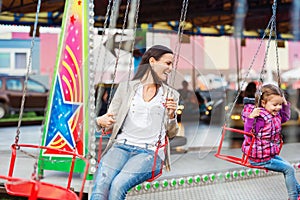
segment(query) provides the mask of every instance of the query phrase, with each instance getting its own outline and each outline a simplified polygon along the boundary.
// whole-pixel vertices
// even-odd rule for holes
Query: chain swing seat
[[[82,199],[85,181],[88,172],[89,164],[88,160],[82,156],[72,152],[59,149],[36,145],[30,144],[14,144],[10,146],[12,151],[11,158],[9,168],[8,176],[0,175],[0,179],[6,180],[5,185],[6,190],[9,195],[26,197],[30,200],[42,199],[57,200],[63,199],[66,200],[78,200]],[[13,177],[17,155],[17,151],[21,148],[30,148],[44,150],[50,150],[56,153],[72,156],[72,162],[70,165],[69,175],[67,183],[67,187],[64,187],[57,185],[51,183],[43,182],[37,179],[35,173],[33,173],[31,179],[25,179],[21,178]],[[82,159],[85,163],[85,168],[83,176],[81,188],[79,193],[79,197],[71,188],[71,185],[75,163],[76,159]]]
[[[223,160],[233,163],[250,168],[267,169],[261,166],[254,166],[250,164],[249,160],[249,156],[252,150],[255,139],[255,135],[251,132],[247,132],[239,129],[231,128],[225,125],[223,125],[222,129],[222,133],[219,145],[216,153],[215,156],[216,157]],[[249,145],[250,147],[248,151],[249,152],[243,153],[240,157],[227,154],[221,153],[224,139],[226,135],[226,133],[230,133],[229,132],[236,134],[244,135],[250,137],[251,139],[251,141]],[[282,148],[283,142],[281,139],[280,146],[280,151]]]
[[[26,92],[27,92],[27,83],[29,75],[30,67],[32,59],[32,55],[38,20],[38,17],[41,5],[41,0],[38,0],[34,26],[33,35],[31,43],[29,61],[27,66],[22,98],[17,130],[16,132],[15,141],[11,146],[11,154],[8,175],[4,175],[0,174],[0,179],[5,180],[4,184],[7,194],[14,196],[26,197],[30,200],[44,199],[51,200],[81,200],[83,196],[83,192],[86,179],[89,167],[89,160],[83,156],[76,153],[76,149],[67,151],[61,149],[31,144],[19,144],[20,129],[24,108]],[[68,156],[71,159],[68,177],[67,186],[65,187],[51,183],[40,180],[36,173],[37,169],[38,161],[40,159],[39,155],[32,155],[22,149],[26,149],[27,148],[36,149],[41,152],[44,151],[50,151],[56,154],[60,154]],[[13,176],[15,169],[17,158],[17,151],[20,151],[29,156],[35,158],[34,169],[30,179],[20,178]],[[85,165],[84,172],[82,175],[82,182],[80,190],[78,195],[71,188],[71,184],[73,176],[74,169],[77,161],[81,161],[82,160]]]
[[[154,162],[152,168],[152,174],[151,178],[148,179],[147,182],[151,182],[155,180],[161,176],[162,174],[164,162],[162,159],[160,170],[158,174],[156,176],[155,173],[157,157],[159,156],[158,153],[161,148],[165,149],[164,150],[164,154],[166,154],[166,150],[169,143],[169,141],[167,137],[167,135],[165,138],[165,142],[162,146],[160,139],[157,143],[155,152],[154,157]]]
[[[268,170],[261,166],[254,166],[250,164],[249,159],[255,140],[254,127],[252,127],[252,132],[246,132],[246,131],[229,127],[226,124],[227,118],[225,118],[225,123],[222,128],[222,132],[221,137],[217,151],[214,157],[233,163],[250,168],[254,168]],[[237,156],[221,153],[224,140],[227,133],[236,134],[242,135],[246,137],[248,136],[251,141],[249,145],[249,150],[245,154],[243,151],[241,156]],[[265,53],[264,62],[260,73],[260,77],[261,85],[263,84],[263,75],[265,72],[265,68],[266,60],[268,52],[273,31],[274,31],[275,42],[276,46],[277,72],[278,79],[277,81],[279,87],[280,85],[279,63],[278,58],[278,52],[276,40],[277,40],[276,29],[276,10],[277,4],[276,0],[274,0],[272,7],[273,13],[271,18],[266,29],[270,28],[269,38],[268,41],[267,48]],[[246,81],[247,76],[248,76],[251,69],[253,67],[254,61],[258,53],[262,43],[266,35],[266,31],[265,31],[255,55],[249,68],[245,77],[241,89]],[[240,89],[236,96],[228,116],[230,116],[235,105],[241,92]],[[280,153],[283,143],[282,138],[280,142],[279,153]]]
[[[102,129],[98,132],[100,133],[96,135],[96,138],[99,138],[98,149],[98,160],[97,158],[98,163],[99,163],[101,159],[102,151],[103,147],[107,146],[103,144],[104,139],[105,140],[109,140],[109,139],[111,135],[111,130],[110,132],[106,132],[105,129]]]

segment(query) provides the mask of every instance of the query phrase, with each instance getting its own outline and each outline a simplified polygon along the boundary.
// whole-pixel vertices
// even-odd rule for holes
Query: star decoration
[[[73,14],[70,18],[71,23],[72,23],[73,25],[76,20],[76,19]]]
[[[65,102],[62,93],[61,84],[60,86],[59,80],[57,80],[55,86],[53,97],[53,99],[50,116],[48,131],[46,138],[46,146],[48,146],[51,142],[59,134],[66,140],[71,147],[75,147],[75,145],[72,133],[70,129],[69,123],[68,123],[76,111],[78,109],[79,105],[73,103],[69,103]]]

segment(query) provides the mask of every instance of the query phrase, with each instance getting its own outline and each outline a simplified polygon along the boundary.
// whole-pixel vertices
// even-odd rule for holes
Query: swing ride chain
[[[97,66],[98,64],[98,60],[99,62],[100,58],[102,47],[103,42],[105,33],[107,28],[108,20],[109,17],[108,16],[111,9],[111,4],[112,0],[109,0],[108,7],[107,5],[107,10],[105,15],[105,19],[103,27],[103,29],[100,42],[98,53],[98,55],[94,66]],[[101,73],[100,82],[102,82],[103,78],[104,66],[100,69],[102,69],[100,75]],[[103,63],[105,64],[105,60],[106,56],[105,54]],[[114,6],[112,11],[114,11],[115,4]],[[106,55],[106,50],[105,53]]]
[[[117,55],[114,68],[113,78],[112,83],[114,83],[115,81],[118,65],[120,54],[121,46],[123,42],[123,39],[125,27],[128,15],[129,8],[130,2],[130,0],[127,0],[126,10],[125,12],[122,28],[121,38],[119,44]],[[111,86],[111,88],[108,100],[108,106],[110,105],[112,96],[113,84]]]
[[[242,91],[242,89],[246,83],[246,80],[250,73],[250,71],[253,67],[256,59],[265,37],[266,37],[267,33],[266,29],[267,30],[270,29],[268,45],[267,44],[266,55],[269,49],[271,37],[270,38],[272,31],[273,33],[273,28],[271,27],[275,26],[276,28],[276,12],[277,4],[276,0],[274,0],[272,7],[272,15],[271,19],[270,19],[262,37],[256,52],[255,53],[253,58],[247,71],[242,83],[241,87],[239,88],[238,89],[237,95],[236,95],[232,105],[228,112],[226,117],[225,118],[225,124],[227,124],[228,120],[231,115],[240,95]],[[264,72],[264,68],[266,63],[266,59],[264,59],[263,68],[260,73],[260,81],[263,81],[261,80],[262,75]],[[277,69],[279,72],[279,66],[278,64]],[[278,54],[277,56],[277,61],[278,59]],[[276,36],[276,31],[275,34]]]
[[[99,48],[97,56],[96,61],[94,64],[94,72],[96,75],[96,66],[98,66],[98,61],[100,58],[101,53],[103,44],[104,36],[107,29],[108,19],[109,18],[108,16],[111,9],[111,4],[112,0],[109,0],[108,7],[107,5],[107,10],[105,15],[105,19],[103,27],[103,29],[100,42]],[[101,103],[100,98],[102,97],[102,93],[100,93],[101,91],[101,87],[98,87],[97,91],[96,104],[95,109],[97,113],[96,112],[97,116],[99,114],[98,111],[101,106],[100,101]],[[101,67],[100,74],[101,74],[100,79],[101,80],[97,80],[97,83],[102,83],[103,79],[104,70],[105,66],[104,66],[106,58],[106,50],[105,53],[104,58],[102,64],[103,62],[103,67]],[[91,81],[94,83],[95,81],[95,79]],[[114,11],[114,6],[113,9]]]
[[[102,35],[100,43],[100,47],[98,53],[99,51],[96,61],[95,66],[98,65],[98,61],[101,53],[102,45],[104,38],[105,33],[107,29],[108,19],[108,18],[110,10],[113,16],[115,14],[116,6],[116,1],[114,1],[112,6],[111,7],[112,0],[109,0],[105,17],[105,19],[103,27]],[[111,89],[109,94],[107,107],[108,107],[110,103],[110,99],[112,98],[112,89],[114,86],[114,81],[116,74],[115,72],[113,75],[113,79]],[[96,102],[99,102],[103,100],[100,100],[100,99],[102,95],[100,94],[101,88],[100,86],[97,91],[97,97]],[[100,82],[102,83],[103,76],[104,72],[104,67],[102,67],[101,74]],[[101,127],[100,132],[101,130],[101,134],[106,135],[106,132],[104,127]],[[106,54],[106,50],[103,63],[105,64]],[[100,105],[98,108],[96,106],[96,110],[99,110]],[[116,68],[116,65],[115,66]]]
[[[175,50],[176,57],[173,58],[174,68],[174,72],[172,75],[170,84],[173,85],[174,85],[175,81],[175,77],[177,69],[179,59],[179,55],[181,44],[182,37],[183,31],[184,23],[186,19],[186,16],[188,4],[188,0],[183,0],[182,6],[180,19],[179,22],[179,26],[177,34],[178,38],[176,45]],[[165,112],[164,111],[163,118],[161,125],[160,132],[158,140],[156,144],[157,148],[161,143],[162,135],[162,128],[164,125]],[[166,99],[167,100],[168,100],[169,92],[169,87],[167,92]],[[166,107],[165,110],[166,112]]]
[[[105,19],[102,34],[100,43],[100,47],[98,51],[99,52],[96,61],[95,66],[99,65],[98,64],[98,61],[100,57],[102,46],[104,38],[105,33],[106,33],[108,21],[109,16],[109,12],[111,11],[111,15],[115,15],[116,5],[118,1],[113,1],[113,5],[111,7],[112,0],[109,0],[105,17]],[[110,91],[108,100],[109,101],[112,96],[112,89],[114,86],[114,81],[116,74],[114,74],[113,80]],[[104,70],[105,66],[103,66],[101,69],[100,74],[101,74],[99,82],[102,83],[103,79]],[[99,87],[97,91],[98,96],[97,97],[96,102],[99,102],[102,95],[100,95],[100,93],[101,87]],[[106,65],[105,64],[107,51],[104,51],[103,65]],[[97,103],[98,107],[96,107],[96,111],[97,109],[98,111],[100,106]],[[106,45],[107,47],[109,43],[107,42]],[[108,103],[107,108],[109,104],[109,102]],[[108,41],[108,37],[107,40]]]
[[[181,15],[180,17],[178,30],[177,35],[178,39],[176,44],[175,51],[176,55],[173,60],[174,66],[174,72],[172,76],[171,86],[172,85],[174,85],[175,81],[175,74],[177,70],[178,66],[179,58],[179,54],[181,47],[182,36],[183,34],[185,23],[187,10],[188,4],[189,3],[188,0],[183,0],[182,4]]]
[[[276,10],[277,6],[276,4],[276,0],[275,0],[273,5],[272,7],[274,14],[275,12],[274,19],[275,17],[274,21],[274,25],[275,39],[275,43],[276,47],[275,45],[276,53],[276,61],[277,77],[278,87],[281,87],[281,80],[280,76],[279,61],[278,49],[277,38],[277,34],[276,19]]]
[[[113,78],[108,99],[107,107],[109,106],[111,102],[114,84],[117,71],[118,63],[120,55],[121,46],[123,42],[124,31],[125,29],[127,19],[129,8],[129,7],[131,0],[127,0],[126,10],[125,13],[123,21],[122,29],[121,38],[118,49],[118,51],[114,68]],[[101,127],[101,131],[103,135],[106,135],[105,127]],[[107,9],[106,18],[108,18],[109,8]],[[139,0],[138,0],[138,4],[137,8],[138,10],[139,8],[139,4],[140,6]],[[113,4],[113,13],[115,9],[115,4]],[[136,18],[137,18],[138,11],[137,9],[136,16]],[[134,23],[137,23],[137,19],[136,19],[136,22]],[[135,26],[135,31],[136,29],[136,24]],[[107,21],[106,19],[105,21]],[[99,94],[98,96],[100,96]],[[105,25],[106,27],[106,24]],[[97,100],[98,102],[98,99]]]
[[[276,40],[277,36],[276,35],[277,33],[275,32],[276,28],[276,9],[277,5],[276,0],[274,0],[272,7],[273,13],[273,14],[271,18],[271,25],[270,30],[269,37],[267,45],[267,49],[266,50],[263,64],[262,69],[260,73],[260,78],[261,86],[262,84],[263,86],[264,76],[266,72],[265,67],[266,69],[266,64],[269,50],[270,44],[272,37],[273,32],[274,32],[275,38],[275,43],[276,45]],[[260,102],[261,98],[261,88],[259,88],[259,97],[258,102]],[[278,61],[278,54],[276,54],[277,58],[277,63]],[[278,69],[279,69],[278,65],[277,68]],[[277,51],[277,48],[276,49]]]
[[[26,95],[27,91],[27,85],[30,68],[32,64],[32,56],[35,39],[36,35],[36,31],[38,22],[38,16],[40,11],[41,1],[42,0],[38,0],[37,9],[35,17],[35,21],[34,26],[32,40],[31,39],[30,54],[28,64],[26,68],[26,74],[24,82],[23,94],[22,97],[20,110],[18,122],[15,139],[15,148],[17,149],[21,148],[18,145],[19,140],[21,123],[23,115],[25,100]]]
[[[132,69],[132,63],[133,57],[135,46],[135,40],[136,36],[137,24],[138,17],[140,4],[140,0],[137,0],[136,10],[135,15],[135,20],[133,32],[133,40],[131,48],[131,56],[129,66],[128,80],[130,80],[131,73]],[[129,81],[127,81],[127,90],[129,87]]]
[[[181,44],[184,27],[184,25],[186,18],[187,9],[188,5],[188,0],[183,0],[182,5],[180,18],[177,33],[177,37],[178,39],[176,43],[175,49],[174,51],[175,55],[173,58],[174,73],[170,74],[172,75],[171,78],[170,85],[174,85],[175,81],[176,73],[178,65],[179,59],[179,55]],[[169,92],[167,92],[167,97],[168,99]]]

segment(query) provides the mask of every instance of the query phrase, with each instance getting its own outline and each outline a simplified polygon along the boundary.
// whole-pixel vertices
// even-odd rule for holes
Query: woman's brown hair
[[[146,51],[142,57],[142,59],[138,67],[138,69],[133,79],[134,80],[142,78],[149,69],[151,70],[151,73],[156,84],[161,82],[158,77],[156,73],[153,70],[150,65],[149,60],[152,56],[155,60],[159,60],[163,55],[168,53],[173,54],[172,50],[167,47],[160,45],[154,45]]]

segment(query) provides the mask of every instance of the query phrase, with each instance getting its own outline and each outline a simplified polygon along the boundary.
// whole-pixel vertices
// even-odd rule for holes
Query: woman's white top
[[[165,109],[164,105],[166,101],[164,97],[162,88],[160,87],[156,95],[149,102],[145,102],[143,98],[143,85],[140,85],[133,99],[128,113],[121,129],[121,133],[117,137],[116,141],[122,143],[124,142],[128,144],[145,148],[147,145],[147,148],[156,151],[156,146],[154,145],[158,142],[160,133],[161,133],[161,141],[163,145],[165,142],[165,136],[166,132],[163,119],[164,119],[164,115]],[[163,160],[165,155],[161,155],[164,152],[159,153],[159,154]]]

